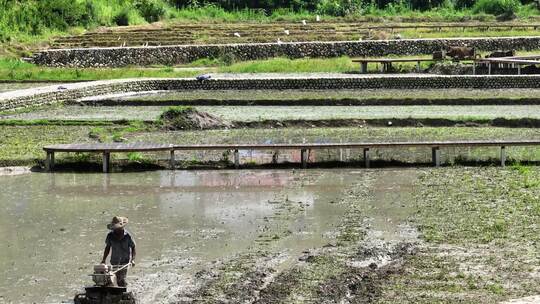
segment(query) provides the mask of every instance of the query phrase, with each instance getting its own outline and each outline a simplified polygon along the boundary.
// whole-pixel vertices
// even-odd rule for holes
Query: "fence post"
[[[234,152],[234,165],[236,169],[238,169],[240,164],[239,165],[240,160],[239,157],[239,153],[238,149],[235,149]]]
[[[47,151],[46,154],[46,159],[45,168],[47,172],[50,172],[54,170],[54,164],[55,160],[54,158],[55,156],[53,151]]]
[[[505,150],[505,146],[501,146],[500,154],[501,166],[504,167],[505,167],[506,155]]]
[[[440,151],[439,147],[432,147],[432,161],[434,166],[436,167],[440,167]]]
[[[363,154],[365,166],[365,168],[370,168],[370,157],[369,153],[370,149],[368,148],[364,148],[363,150]]]
[[[102,158],[103,160],[103,173],[106,173],[110,172],[110,152],[103,152]]]
[[[368,63],[366,62],[361,62],[360,67],[361,65],[361,73],[367,73],[368,67]]]
[[[301,149],[301,156],[302,168],[305,169],[307,168],[307,150],[305,149]]]
[[[175,169],[175,151],[174,149],[170,151],[170,169],[173,170]]]
[[[340,158],[340,162],[343,162],[343,148],[340,147],[339,152]],[[341,138],[340,141],[341,145],[343,142],[343,141]]]

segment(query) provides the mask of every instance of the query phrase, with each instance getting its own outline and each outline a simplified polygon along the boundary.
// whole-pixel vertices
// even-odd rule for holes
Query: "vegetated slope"
[[[190,44],[260,43],[320,41],[353,41],[361,39],[391,39],[425,37],[437,36],[441,37],[456,36],[457,32],[463,36],[474,36],[485,35],[489,36],[532,35],[535,29],[540,27],[535,24],[517,23],[404,23],[396,24],[356,22],[318,22],[314,20],[308,20],[305,25],[300,22],[284,22],[262,23],[247,22],[229,23],[173,23],[165,24],[159,23],[142,26],[103,28],[80,35],[60,37],[52,41],[52,48],[103,47],[175,45]]]

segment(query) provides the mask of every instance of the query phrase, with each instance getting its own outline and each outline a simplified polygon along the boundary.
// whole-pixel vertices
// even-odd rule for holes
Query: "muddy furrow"
[[[282,251],[272,252],[273,242],[277,242],[278,238],[270,238],[264,234],[259,237],[266,242],[258,242],[256,247],[248,253],[238,255],[226,261],[221,261],[212,267],[199,273],[197,279],[204,282],[190,294],[180,293],[172,303],[255,303],[259,304],[282,303],[376,303],[380,298],[383,291],[382,287],[386,282],[389,275],[399,273],[405,260],[416,252],[415,238],[387,237],[398,232],[392,230],[381,232],[376,224],[382,220],[370,216],[380,217],[373,210],[378,208],[376,204],[385,198],[375,194],[369,188],[388,186],[395,187],[395,179],[403,181],[396,191],[409,191],[408,183],[414,182],[414,178],[402,179],[407,174],[385,171],[381,174],[364,173],[358,176],[359,180],[346,189],[337,203],[347,206],[347,210],[336,228],[334,240],[320,247],[308,249],[296,254]],[[295,216],[295,210],[290,208],[299,204],[290,204],[276,208],[277,218]],[[402,218],[396,217],[396,225],[400,226]],[[408,199],[410,195],[403,195],[402,199]]]

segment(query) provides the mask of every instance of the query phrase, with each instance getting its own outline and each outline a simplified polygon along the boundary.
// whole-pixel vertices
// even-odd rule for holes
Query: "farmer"
[[[136,248],[135,242],[129,233],[125,228],[128,222],[128,218],[125,217],[115,216],[107,227],[111,231],[108,233],[105,241],[106,245],[101,263],[105,264],[107,258],[112,248],[112,255],[111,253],[110,263],[117,269],[127,264],[131,264],[132,268],[135,266]],[[118,286],[125,287],[127,286],[126,278],[127,272],[127,267],[116,273]]]

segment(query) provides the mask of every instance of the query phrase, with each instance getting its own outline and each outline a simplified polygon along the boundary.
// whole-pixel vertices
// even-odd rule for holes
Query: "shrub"
[[[70,26],[83,25],[89,25],[91,21],[95,19],[95,11],[91,2],[84,2],[69,0],[52,0],[48,1],[39,1],[39,11],[41,18],[46,27],[55,28],[63,30]]]
[[[164,2],[159,2],[155,0],[136,0],[134,3],[135,8],[139,11],[142,17],[148,22],[154,22],[158,21],[164,17],[167,11]]]
[[[473,12],[477,13],[481,12],[494,15],[509,15],[514,14],[519,11],[522,5],[519,0],[478,0],[475,4],[473,8]]]
[[[113,21],[116,25],[121,26],[126,26],[130,24],[130,9],[128,8],[123,8],[115,17],[114,15]]]
[[[463,8],[469,8],[475,5],[476,0],[456,0],[455,3],[456,8],[460,9]]]
[[[321,14],[336,16],[343,16],[360,12],[362,7],[362,0],[321,0],[317,6],[317,11]]]

